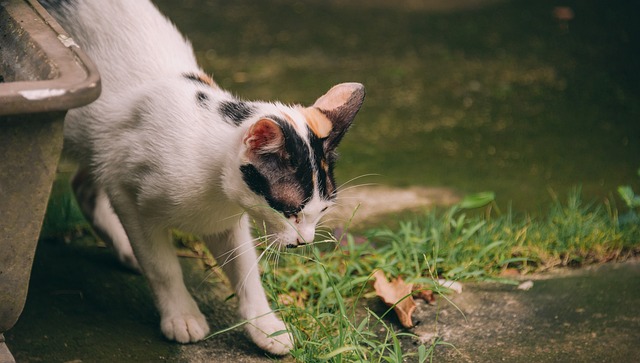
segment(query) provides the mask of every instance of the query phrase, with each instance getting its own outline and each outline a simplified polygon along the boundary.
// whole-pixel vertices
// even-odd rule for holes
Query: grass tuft
[[[447,343],[437,340],[429,344],[419,344],[409,352],[400,345],[400,338],[412,337],[411,333],[388,320],[388,311],[377,311],[371,307],[375,297],[371,287],[371,275],[375,269],[382,269],[390,276],[402,276],[406,281],[432,287],[435,292],[441,291],[435,281],[436,277],[454,280],[490,280],[508,283],[514,282],[503,276],[507,269],[523,274],[548,270],[552,268],[572,266],[622,259],[640,253],[640,225],[620,227],[616,213],[607,206],[581,202],[580,191],[576,189],[564,203],[556,202],[542,219],[515,215],[510,212],[503,215],[492,215],[492,204],[480,210],[465,210],[462,203],[443,211],[433,210],[411,221],[402,222],[396,230],[382,228],[369,231],[364,242],[356,243],[354,236],[348,235],[346,244],[340,245],[335,238],[322,242],[332,244],[333,248],[328,250],[322,243],[316,243],[300,253],[282,252],[262,260],[266,289],[293,335],[297,345],[291,354],[300,362],[353,362],[357,361],[380,362],[400,362],[411,356],[422,362],[432,359],[437,346],[452,348]]]

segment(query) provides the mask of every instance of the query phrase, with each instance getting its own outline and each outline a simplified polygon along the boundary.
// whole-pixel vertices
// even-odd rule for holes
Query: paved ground
[[[435,361],[454,362],[632,362],[640,353],[640,263],[636,262],[612,264],[575,271],[536,276],[532,289],[523,292],[510,285],[481,283],[465,284],[463,293],[451,296],[460,311],[440,298],[439,307],[420,304],[413,318],[422,322],[412,331],[427,341],[437,335],[445,342],[455,345],[456,349],[440,346]],[[169,361],[192,362],[265,362],[270,361],[246,339],[241,331],[233,331],[199,344],[183,346],[166,342],[158,332],[158,320],[147,288],[141,276],[132,274],[118,267],[109,251],[90,245],[66,245],[42,241],[38,247],[27,305],[19,323],[7,334],[7,342],[19,362],[132,362]],[[231,292],[224,286],[202,283],[202,274],[191,259],[183,259],[183,265],[190,273],[193,288],[214,330],[230,326],[236,321],[234,300],[224,301]],[[372,308],[385,309],[376,301],[368,301]],[[404,341],[406,349],[414,349],[414,341]]]
[[[533,287],[527,291],[518,290],[515,286],[483,283],[465,284],[463,294],[453,296],[453,301],[465,316],[446,302],[439,315],[437,332],[445,342],[455,344],[457,351],[449,348],[440,350],[436,362],[636,362],[640,355],[640,263],[635,261],[618,264],[610,264],[579,270],[558,272],[535,276]],[[436,331],[434,325],[436,308],[430,306],[418,310],[422,320],[429,323],[416,329],[416,333],[427,338]]]

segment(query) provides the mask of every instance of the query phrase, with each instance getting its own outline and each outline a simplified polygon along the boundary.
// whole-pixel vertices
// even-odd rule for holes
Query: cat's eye
[[[321,211],[321,213],[322,213],[328,210],[329,207],[327,206],[328,207],[324,207]]]

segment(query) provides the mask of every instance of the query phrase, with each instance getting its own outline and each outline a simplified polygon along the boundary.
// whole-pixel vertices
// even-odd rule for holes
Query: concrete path
[[[411,331],[428,342],[436,335],[445,342],[455,345],[456,350],[442,344],[437,348],[436,362],[635,362],[640,356],[640,263],[611,264],[574,271],[535,276],[533,287],[525,292],[510,285],[483,283],[465,283],[463,293],[450,296],[457,309],[440,297],[438,306],[420,304],[413,318],[422,322]],[[200,344],[182,346],[165,341],[159,333],[157,316],[143,278],[119,268],[109,250],[94,247],[93,243],[64,245],[43,241],[38,247],[26,309],[16,327],[7,334],[7,342],[19,362],[141,362],[164,361],[187,362],[266,362],[271,361],[248,341],[241,330],[226,333]],[[183,265],[191,277],[191,285],[215,331],[233,325],[237,320],[234,300],[224,300],[231,293],[225,285],[202,283],[202,273],[191,259],[183,259]],[[406,340],[402,342],[407,350],[416,349],[415,341]],[[368,301],[373,308],[384,309],[378,301]],[[281,361],[293,362],[289,356]]]
[[[436,332],[444,341],[455,345],[456,349],[440,347],[435,361],[441,362],[640,362],[640,262],[634,261],[625,263],[615,263],[578,270],[557,272],[534,276],[533,287],[526,291],[518,290],[516,286],[499,284],[481,283],[464,284],[463,293],[452,296],[452,301],[460,310],[441,300],[437,329],[435,325],[437,308],[433,306],[422,306],[417,316],[424,324],[415,328],[415,333],[428,339]]]

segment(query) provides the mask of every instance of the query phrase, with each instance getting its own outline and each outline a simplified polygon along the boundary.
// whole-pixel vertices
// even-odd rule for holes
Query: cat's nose
[[[314,227],[311,231],[307,230],[306,231],[300,230],[297,231],[297,237],[295,243],[291,243],[285,246],[288,248],[294,248],[302,246],[307,244],[313,242],[315,235],[315,229]]]
[[[297,245],[305,245],[305,244],[313,242],[315,235],[315,227],[311,226],[312,227],[302,227],[298,229]]]

